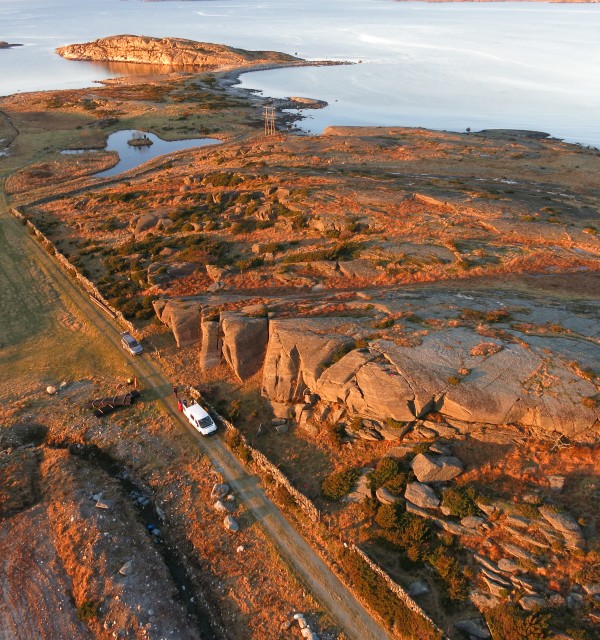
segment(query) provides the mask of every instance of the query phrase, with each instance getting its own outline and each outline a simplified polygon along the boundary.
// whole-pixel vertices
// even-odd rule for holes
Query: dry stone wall
[[[135,328],[133,324],[126,319],[122,313],[111,305],[92,282],[80,273],[45,235],[16,207],[12,207],[11,212],[16,218],[23,222],[42,246],[51,253],[56,260],[90,295],[92,300],[113,318],[117,319],[119,323],[131,333],[135,335]]]

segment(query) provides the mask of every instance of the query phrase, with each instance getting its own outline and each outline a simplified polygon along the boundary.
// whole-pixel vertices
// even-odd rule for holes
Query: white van
[[[217,428],[214,422],[207,412],[202,407],[196,403],[194,403],[189,406],[183,406],[183,412],[192,426],[203,435],[209,435],[216,432]]]

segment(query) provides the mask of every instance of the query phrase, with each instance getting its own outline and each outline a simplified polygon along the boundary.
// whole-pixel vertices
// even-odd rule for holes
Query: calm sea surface
[[[243,75],[243,85],[276,97],[294,95],[325,99],[331,105],[322,111],[307,111],[306,129],[317,132],[330,124],[423,126],[437,129],[524,128],[546,131],[560,138],[600,147],[600,4],[482,3],[433,4],[394,2],[390,0],[198,0],[155,2],[133,0],[0,0],[0,39],[26,46],[0,51],[0,95],[46,89],[83,87],[112,74],[106,69],[90,63],[66,61],[54,54],[55,47],[121,33],[158,36],[177,36],[254,49],[274,49],[312,59],[348,60],[358,63],[349,66],[277,70]]]

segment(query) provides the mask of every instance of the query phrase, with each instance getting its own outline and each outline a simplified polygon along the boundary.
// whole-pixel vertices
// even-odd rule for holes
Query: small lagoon
[[[193,148],[221,144],[221,140],[214,138],[203,138],[166,141],[151,133],[142,132],[153,144],[145,146],[134,146],[127,144],[138,132],[134,130],[121,130],[109,135],[106,146],[103,150],[117,152],[119,156],[119,162],[114,166],[104,171],[94,174],[94,177],[108,177],[117,175],[141,165],[157,157],[178,151]],[[94,150],[64,150],[62,154],[76,154],[90,152]]]

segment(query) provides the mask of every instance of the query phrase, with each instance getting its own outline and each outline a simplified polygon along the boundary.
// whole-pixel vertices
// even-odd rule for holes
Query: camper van
[[[214,422],[207,412],[202,407],[196,403],[194,403],[189,406],[183,406],[183,412],[192,426],[203,435],[209,435],[216,432],[217,428]]]

